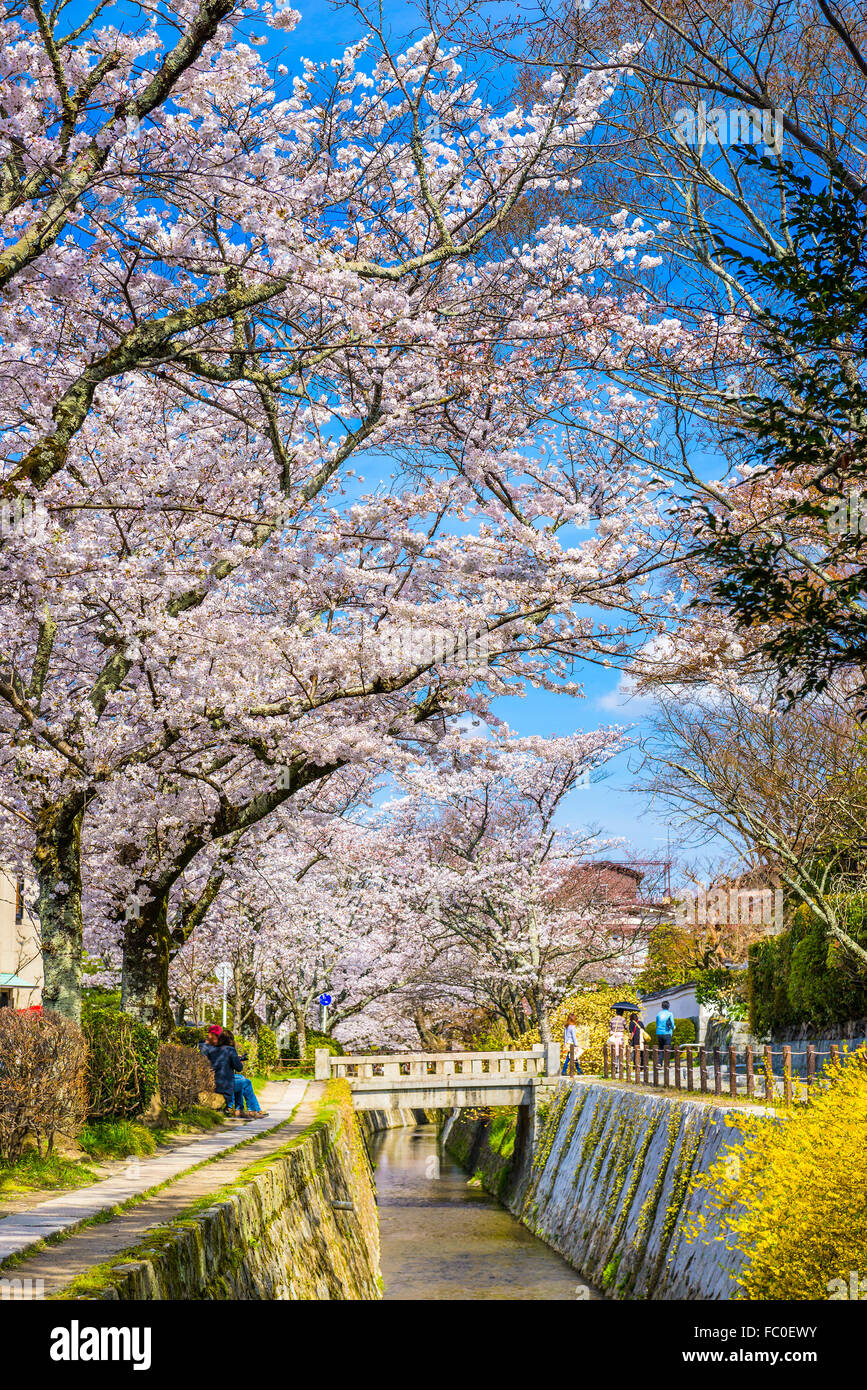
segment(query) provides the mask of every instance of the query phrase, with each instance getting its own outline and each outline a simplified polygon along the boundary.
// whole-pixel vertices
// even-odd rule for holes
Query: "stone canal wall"
[[[742,1134],[726,1124],[726,1109],[662,1095],[640,1093],[594,1083],[561,1085],[536,1136],[531,1162],[522,1164],[526,1179],[515,1185],[494,1126],[488,1116],[465,1114],[452,1126],[447,1148],[469,1171],[480,1173],[487,1189],[502,1199],[527,1227],[567,1258],[586,1280],[613,1298],[728,1300],[736,1290],[731,1277],[740,1257],[720,1240],[690,1245],[683,1240],[683,1221],[700,1205],[701,1191],[690,1192],[691,1178],[707,1168],[722,1152],[736,1151]]]
[[[417,1109],[389,1109],[356,1112],[356,1118],[362,1133],[367,1140],[377,1131],[408,1127],[430,1123],[440,1123],[443,1118],[443,1112]]]
[[[378,1222],[372,1172],[346,1081],[311,1083],[296,1119],[307,1122],[304,1132],[287,1142],[286,1147],[252,1165],[227,1190],[209,1195],[204,1205],[166,1226],[150,1232],[142,1246],[105,1267],[90,1272],[85,1297],[115,1299],[309,1300],[314,1299],[368,1300],[381,1298]]]

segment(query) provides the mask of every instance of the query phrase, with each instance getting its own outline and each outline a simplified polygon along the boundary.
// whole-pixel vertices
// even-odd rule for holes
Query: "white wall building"
[[[0,868],[0,1007],[25,1008],[42,1003],[43,972],[40,935],[38,917],[27,907],[27,898],[31,896],[26,880]]]
[[[708,1021],[713,1011],[705,1005],[699,1005],[696,999],[696,982],[688,982],[679,986],[674,986],[640,997],[641,1008],[640,1021],[644,1026],[655,1021],[657,1013],[662,1009],[663,1000],[668,1000],[671,1012],[675,1018],[691,1019],[696,1027],[697,1041],[702,1043],[706,1034]]]

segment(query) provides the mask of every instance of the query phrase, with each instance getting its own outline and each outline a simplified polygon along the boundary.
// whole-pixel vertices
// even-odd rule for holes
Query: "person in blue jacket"
[[[669,1008],[669,1001],[664,1000],[661,1009],[656,1016],[656,1045],[662,1049],[672,1046],[675,1023],[674,1017]]]
[[[241,1118],[247,1118],[254,1114],[262,1118],[267,1116],[268,1112],[261,1109],[250,1079],[242,1074],[234,1074],[234,1097],[233,1101],[236,1115]],[[218,1046],[227,1046],[236,1050],[234,1035],[225,1029],[221,1035]],[[236,1052],[239,1060],[243,1066],[247,1059]]]
[[[234,1040],[231,1035],[221,1029],[216,1036],[212,1027],[209,1031],[208,1041],[201,1043],[199,1049],[209,1062],[214,1072],[214,1090],[225,1098],[225,1113],[230,1117],[235,1117],[235,1092],[234,1081],[235,1073],[243,1072],[243,1064],[233,1044]]]

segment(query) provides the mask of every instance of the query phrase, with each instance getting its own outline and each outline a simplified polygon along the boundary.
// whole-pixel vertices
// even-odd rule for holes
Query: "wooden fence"
[[[603,1049],[603,1077],[659,1089],[674,1089],[736,1099],[741,1096],[773,1102],[781,1099],[789,1105],[793,1097],[793,1050],[791,1044],[775,1048],[769,1045],[755,1049],[749,1046],[739,1054],[735,1048],[724,1049],[690,1046],[635,1048],[610,1044]],[[826,1060],[822,1055],[818,1067],[816,1045],[809,1044],[795,1054],[804,1058],[804,1065],[798,1067],[798,1079],[811,1086]],[[839,1045],[831,1045],[829,1055],[831,1062],[839,1060]],[[782,1061],[778,1071],[775,1063],[778,1055]]]

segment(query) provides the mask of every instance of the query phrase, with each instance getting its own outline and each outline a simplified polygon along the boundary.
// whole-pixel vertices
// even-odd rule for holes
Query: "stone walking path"
[[[180,1177],[140,1204],[106,1222],[93,1223],[73,1232],[59,1244],[34,1253],[15,1266],[9,1273],[11,1288],[6,1296],[27,1301],[37,1301],[60,1293],[82,1275],[98,1266],[116,1259],[129,1249],[145,1245],[149,1234],[186,1213],[192,1204],[203,1197],[208,1198],[233,1181],[251,1164],[283,1147],[289,1140],[303,1133],[316,1117],[322,1085],[303,1083],[289,1083],[295,1086],[309,1085],[307,1095],[297,1107],[292,1121],[275,1130],[265,1130],[262,1137]]]
[[[141,1207],[114,1219],[137,1218],[136,1228],[142,1232],[165,1221],[174,1195],[179,1198],[171,1215],[208,1190],[216,1190],[267,1150],[279,1148],[291,1138],[297,1126],[284,1125],[303,1099],[308,1083],[302,1079],[284,1083],[268,1083],[260,1097],[270,1112],[265,1119],[234,1123],[163,1154],[132,1160],[121,1175],[57,1196],[36,1206],[0,1219],[0,1262],[29,1249],[37,1242],[69,1230],[119,1205],[168,1184],[172,1184]],[[39,1254],[8,1271],[9,1277],[45,1277],[28,1268],[37,1260],[59,1260],[66,1243]],[[90,1261],[79,1251],[78,1268],[64,1278],[66,1283]],[[102,1232],[103,1246],[109,1226],[100,1224],[81,1233]],[[131,1225],[118,1250],[136,1241]],[[197,1190],[180,1193],[182,1174]],[[223,1154],[231,1155],[230,1163],[208,1162]],[[267,1136],[258,1143],[248,1143],[257,1136]],[[203,1163],[208,1168],[189,1173]]]

